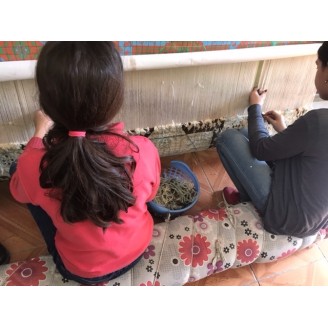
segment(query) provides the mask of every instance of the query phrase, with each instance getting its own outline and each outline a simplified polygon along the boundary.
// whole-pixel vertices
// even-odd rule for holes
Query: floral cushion
[[[276,261],[310,245],[317,240],[326,238],[326,231],[321,231],[317,234],[303,239],[290,236],[274,235],[264,231],[260,217],[250,202],[222,208],[205,210],[194,216],[181,216],[175,219],[155,224],[152,241],[145,252],[141,261],[127,273],[102,285],[117,286],[142,286],[179,285],[198,280],[214,273],[244,266],[254,262],[262,263]],[[0,266],[0,285],[10,285],[14,286],[29,285],[80,285],[77,283],[63,278],[56,269],[50,255]]]

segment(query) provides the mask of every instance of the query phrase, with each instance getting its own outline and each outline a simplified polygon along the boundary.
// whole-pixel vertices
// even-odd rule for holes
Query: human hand
[[[280,132],[286,129],[287,125],[286,125],[284,117],[279,113],[277,111],[273,111],[273,110],[271,111],[267,111],[267,112],[263,114],[263,118],[270,124],[272,125],[275,130],[275,131]]]
[[[266,93],[267,91],[266,89],[264,90],[257,87],[254,87],[251,93],[250,92],[249,101],[249,105],[259,104],[259,105],[263,106],[264,101],[266,97]]]
[[[35,130],[34,137],[36,137],[43,138],[48,131],[50,130],[53,125],[53,121],[45,114],[40,110],[38,110],[34,112],[34,116],[33,121],[34,119]]]

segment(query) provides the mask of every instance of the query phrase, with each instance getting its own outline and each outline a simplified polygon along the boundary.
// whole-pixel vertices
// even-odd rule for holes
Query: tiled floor
[[[328,239],[316,243],[308,248],[295,253],[289,257],[273,263],[263,264],[254,264],[236,269],[231,269],[210,276],[196,282],[186,284],[190,286],[283,286],[289,285],[306,286],[321,286],[328,285]],[[8,182],[0,182],[0,241],[10,250],[12,261],[23,260],[30,257],[46,254],[45,245],[37,228],[25,206],[14,201],[11,197],[8,190]],[[176,159],[181,160],[188,164],[195,173],[200,183],[201,191],[199,201],[188,213],[193,214],[203,209],[216,207],[222,200],[221,190],[226,186],[233,186],[219,159],[215,149],[162,158],[162,167],[167,166],[171,160]]]

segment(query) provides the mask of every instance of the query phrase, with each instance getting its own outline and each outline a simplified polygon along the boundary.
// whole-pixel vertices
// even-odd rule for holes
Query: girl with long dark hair
[[[35,112],[35,133],[19,158],[10,182],[10,190],[16,200],[27,204],[46,241],[49,251],[52,255],[59,271],[65,278],[74,280],[84,284],[94,284],[110,280],[124,273],[137,263],[151,240],[153,228],[153,220],[147,209],[147,202],[154,198],[158,189],[160,180],[160,162],[157,149],[149,139],[139,136],[129,137],[124,131],[123,123],[110,123],[122,107],[124,91],[123,67],[120,55],[111,42],[47,42],[40,52],[36,69],[36,78],[42,111]]]

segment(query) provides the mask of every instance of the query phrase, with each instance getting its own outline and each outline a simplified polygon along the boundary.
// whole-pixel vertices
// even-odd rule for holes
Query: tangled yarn
[[[154,200],[157,204],[162,206],[171,210],[175,210],[183,208],[189,205],[193,201],[196,196],[196,190],[193,183],[189,181],[176,178],[168,177],[161,177],[159,189],[156,196]]]

